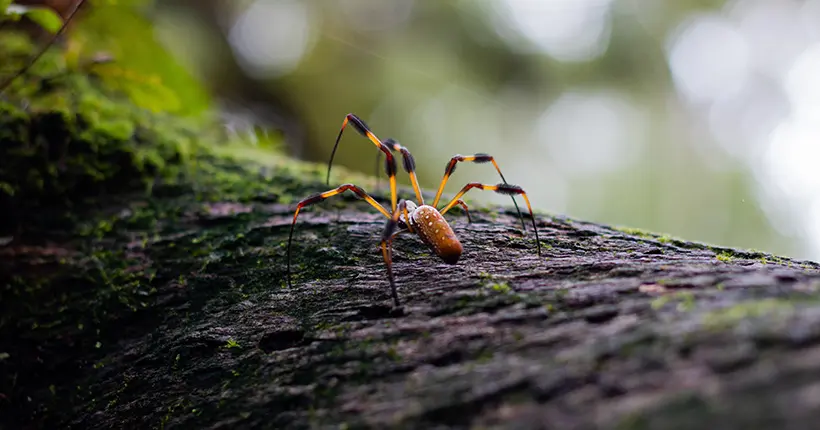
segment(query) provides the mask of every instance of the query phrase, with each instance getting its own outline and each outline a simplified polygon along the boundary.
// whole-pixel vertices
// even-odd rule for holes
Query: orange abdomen
[[[431,247],[435,254],[448,264],[455,264],[459,259],[463,249],[458,239],[452,229],[444,218],[436,209],[428,205],[420,205],[413,213],[411,219],[411,226],[422,240]]]

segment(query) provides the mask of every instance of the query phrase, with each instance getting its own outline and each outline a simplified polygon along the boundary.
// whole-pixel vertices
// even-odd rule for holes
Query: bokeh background
[[[128,43],[104,47],[123,60],[157,67],[154,43],[194,78],[176,86],[182,109],[218,111],[228,128],[242,134],[249,127],[266,128],[283,139],[285,149],[298,158],[326,162],[345,113],[358,113],[382,139],[393,136],[414,152],[422,187],[434,191],[450,155],[483,152],[495,155],[508,181],[524,186],[536,208],[593,221],[645,229],[716,244],[757,249],[803,258],[820,259],[820,0],[230,0],[167,0],[141,3],[135,19],[143,27],[128,29],[114,19],[99,19],[88,27]],[[368,173],[374,172],[377,149],[351,131],[341,144],[336,163]],[[461,165],[446,188],[452,194],[468,181],[499,182],[489,165]],[[470,200],[508,204],[508,197],[473,191]],[[198,81],[203,91],[186,88]]]

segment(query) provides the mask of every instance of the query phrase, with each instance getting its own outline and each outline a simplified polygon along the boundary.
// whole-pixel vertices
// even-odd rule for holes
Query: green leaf
[[[6,15],[8,12],[7,10],[11,3],[11,0],[0,0],[0,11],[2,11],[2,15]]]
[[[55,11],[49,8],[41,7],[30,7],[24,12],[24,16],[30,19],[51,33],[55,33],[63,26],[63,20]]]

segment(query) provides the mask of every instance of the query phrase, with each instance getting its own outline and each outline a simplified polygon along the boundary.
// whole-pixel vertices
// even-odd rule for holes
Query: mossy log
[[[459,212],[448,216],[466,251],[457,265],[443,264],[413,235],[400,235],[395,242],[394,268],[404,313],[394,313],[378,241],[385,220],[366,203],[344,196],[305,210],[295,231],[293,288],[286,287],[285,248],[295,200],[325,189],[322,169],[275,155],[214,148],[203,151],[169,151],[148,170],[131,169],[141,157],[117,157],[119,172],[150,174],[150,186],[94,187],[95,193],[50,204],[48,214],[67,213],[55,228],[45,216],[35,217],[37,198],[19,200],[8,242],[0,248],[0,424],[5,428],[624,428],[726,429],[801,428],[820,417],[820,271],[816,263],[723,248],[539,213],[536,217],[544,254],[538,258],[532,231],[523,232],[511,208],[474,208],[472,224]],[[115,142],[128,149],[133,136],[152,136],[141,123]],[[67,133],[94,133],[94,128],[73,125],[52,132]],[[354,178],[372,190],[372,179]]]

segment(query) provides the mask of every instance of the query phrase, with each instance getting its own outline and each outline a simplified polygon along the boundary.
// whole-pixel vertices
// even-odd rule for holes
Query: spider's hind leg
[[[532,221],[532,225],[535,235],[538,255],[541,256],[541,246],[530,201],[525,191],[520,186],[502,183],[496,185],[492,185],[477,183],[467,183],[461,190],[440,212],[442,215],[458,203],[463,195],[468,191],[475,188],[483,190],[489,190],[500,194],[509,195],[520,195],[525,201]]]
[[[456,168],[459,162],[471,162],[480,164],[487,163],[491,163],[499,175],[503,183],[499,185],[505,186],[509,185],[506,180],[493,156],[482,153],[478,153],[470,156],[458,155],[453,156],[446,166],[444,175],[438,189],[434,200],[432,206],[437,207],[438,204],[444,190],[445,185]],[[526,231],[526,228],[523,217],[513,194],[509,194],[515,207],[522,225],[522,229]],[[467,206],[462,203],[462,207]]]
[[[392,269],[392,242],[394,237],[404,230],[395,230],[400,227],[400,215],[407,212],[407,201],[403,200],[399,202],[396,210],[391,217],[386,222],[380,245],[385,263],[391,290],[391,294],[395,308],[400,308],[400,302],[398,296]]]

